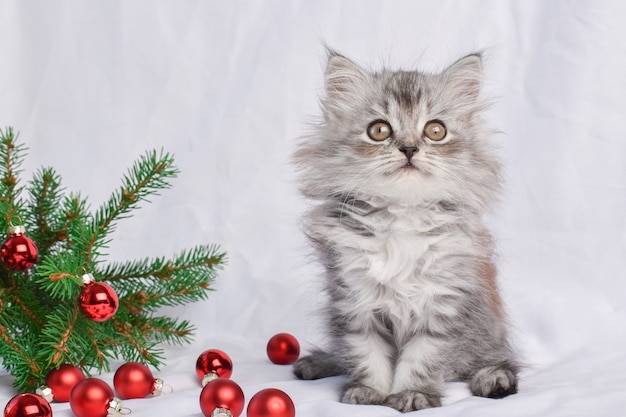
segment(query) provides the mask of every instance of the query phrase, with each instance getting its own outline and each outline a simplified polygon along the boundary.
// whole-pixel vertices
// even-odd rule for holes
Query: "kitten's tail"
[[[293,371],[296,376],[301,379],[309,380],[341,375],[345,375],[346,371],[345,366],[341,365],[339,358],[331,354],[321,350],[313,350],[311,354],[298,359],[294,365]]]

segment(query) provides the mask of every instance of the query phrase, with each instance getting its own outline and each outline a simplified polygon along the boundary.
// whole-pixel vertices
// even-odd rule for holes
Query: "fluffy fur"
[[[507,340],[507,329],[496,282],[493,241],[481,218],[497,197],[500,187],[499,165],[480,114],[484,107],[479,96],[482,74],[481,55],[475,54],[464,57],[439,74],[402,71],[369,72],[337,53],[330,52],[325,77],[326,94],[322,102],[323,118],[301,143],[294,157],[301,173],[301,192],[317,203],[305,217],[304,228],[326,270],[326,289],[328,293],[327,323],[330,340],[328,351],[316,351],[295,363],[294,374],[306,380],[344,374],[347,378],[341,397],[342,402],[357,404],[382,404],[406,412],[440,405],[444,381],[467,380],[474,395],[497,398],[517,392],[518,361]],[[373,141],[367,134],[368,125],[375,120],[387,121],[394,132],[387,140]],[[439,143],[425,137],[425,125],[434,119],[443,122],[448,133]]]

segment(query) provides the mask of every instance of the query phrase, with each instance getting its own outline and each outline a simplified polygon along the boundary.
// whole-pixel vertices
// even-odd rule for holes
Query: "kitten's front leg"
[[[439,338],[426,335],[416,337],[403,346],[396,367],[391,394],[385,399],[384,404],[403,412],[407,412],[441,406],[441,401],[443,381],[442,359],[446,357],[445,353],[448,348],[448,343]]]
[[[379,333],[363,332],[345,334],[343,341],[349,351],[348,355],[350,359],[348,380],[344,386],[341,401],[350,404],[382,404],[391,390],[393,375],[392,358],[394,351],[388,342]]]

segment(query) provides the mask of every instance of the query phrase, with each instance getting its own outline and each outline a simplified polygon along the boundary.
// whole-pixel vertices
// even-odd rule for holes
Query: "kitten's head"
[[[413,71],[393,71],[369,72],[339,54],[330,51],[325,77],[326,94],[322,101],[323,119],[315,125],[311,134],[304,138],[295,155],[296,162],[302,170],[302,192],[309,197],[319,199],[341,196],[408,204],[449,202],[482,209],[495,197],[499,188],[499,165],[487,137],[491,132],[484,127],[480,114],[484,106],[479,97],[482,74],[481,55],[475,54],[464,57],[439,74],[430,74]]]

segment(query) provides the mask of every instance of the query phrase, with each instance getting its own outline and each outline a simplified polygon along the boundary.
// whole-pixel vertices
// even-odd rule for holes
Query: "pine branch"
[[[17,308],[30,320],[32,324],[40,328],[45,325],[44,318],[39,315],[34,309],[36,305],[36,301],[33,296],[34,294],[29,291],[20,291],[19,293],[15,290],[8,294],[7,294],[10,301]]]
[[[91,215],[87,212],[88,208],[87,201],[78,194],[71,194],[62,201],[62,210],[64,214],[64,220],[59,232],[60,233],[59,240],[68,240],[65,249],[70,250],[74,249],[78,245],[75,244],[76,240],[80,240],[84,234],[85,225],[91,222]]]
[[[169,180],[178,173],[169,154],[155,151],[148,152],[138,160],[123,178],[123,184],[95,214],[90,213],[87,201],[78,194],[63,195],[60,177],[50,168],[39,169],[28,184],[28,200],[22,200],[17,178],[23,147],[15,142],[17,136],[10,127],[0,131],[0,229],[15,221],[27,225],[27,233],[37,244],[40,256],[31,270],[20,272],[10,270],[0,263],[0,358],[4,367],[15,377],[14,386],[21,392],[33,390],[42,383],[48,371],[62,363],[71,363],[82,368],[84,372],[109,370],[109,360],[116,358],[143,362],[158,367],[163,361],[163,350],[157,346],[163,342],[180,344],[189,342],[194,329],[189,322],[153,315],[160,306],[174,306],[206,298],[217,272],[225,262],[225,255],[215,245],[200,245],[167,259],[163,257],[106,265],[99,258],[110,241],[109,236],[118,220],[129,216],[130,212],[159,191],[170,186]],[[87,272],[111,284],[119,297],[120,305],[114,317],[104,322],[95,322],[83,316],[78,306],[78,298],[84,285],[81,278]]]
[[[18,181],[17,177],[22,160],[22,153],[24,150],[24,146],[16,144],[16,140],[18,136],[11,127],[7,127],[4,131],[0,128],[0,200],[9,210],[3,210],[4,214],[4,220],[3,229],[17,217],[19,212],[20,203],[17,197],[19,190],[17,187]]]
[[[158,191],[170,187],[168,179],[176,176],[179,172],[173,165],[173,158],[170,154],[154,150],[147,153],[140,158],[123,178],[123,186],[112,194],[107,203],[96,212],[87,241],[87,247],[83,250],[86,254],[84,268],[89,269],[93,257],[100,254],[98,248],[107,246],[106,236],[114,230],[114,221],[125,218],[130,211],[138,207],[139,203],[143,201],[148,201],[150,196],[157,195]]]
[[[118,333],[123,339],[123,343],[116,344],[115,348],[119,354],[127,361],[136,361],[144,363],[149,363],[157,367],[162,360],[162,350],[156,348],[156,342],[147,338],[134,326],[128,322],[123,322],[114,317],[112,320]]]
[[[28,279],[24,279],[24,273],[14,273],[13,271],[5,270],[6,274],[3,278],[4,287],[0,289],[0,296],[2,300],[2,308],[0,309],[5,325],[9,326],[15,334],[22,334],[28,332],[36,333],[44,324],[44,312],[38,298],[38,290],[32,281]]]
[[[89,334],[91,342],[91,346],[92,350],[95,354],[95,364],[96,369],[106,369],[108,365],[107,364],[107,359],[110,355],[107,354],[105,349],[101,348],[101,345],[106,347],[109,343],[104,340],[97,338],[93,328],[89,328]]]
[[[213,245],[200,245],[189,251],[184,251],[172,260],[167,261],[163,258],[158,258],[152,261],[148,259],[120,264],[112,264],[97,273],[114,285],[120,298],[120,303],[134,313],[139,314],[144,311],[152,312],[163,306],[173,306],[180,305],[206,298],[207,294],[218,270],[226,262],[226,255]]]
[[[26,387],[34,389],[44,376],[43,370],[35,359],[35,355],[33,349],[36,345],[35,335],[30,333],[19,336],[11,332],[12,326],[7,323],[0,317],[0,351],[3,361],[3,367],[7,369],[16,378],[13,385]]]
[[[31,182],[29,188],[30,200],[30,204],[28,212],[28,222],[35,227],[28,231],[34,240],[38,243],[38,247],[41,252],[46,253],[56,243],[66,238],[67,233],[62,231],[64,217],[61,212],[63,195],[61,193],[63,190],[60,184],[60,176],[51,168],[43,168],[38,171]]]
[[[163,257],[152,260],[148,258],[138,261],[134,261],[123,263],[111,263],[101,270],[100,275],[106,277],[107,281],[113,282],[134,279],[142,279],[151,278],[159,280],[170,280],[182,271],[195,268],[206,268],[210,270],[216,270],[221,269],[226,261],[226,254],[220,251],[219,247],[215,245],[199,245],[190,250],[186,250],[175,256],[173,260],[168,261]]]
[[[63,359],[70,356],[70,351],[68,346],[71,346],[70,339],[73,335],[78,317],[78,309],[74,308],[69,319],[61,321],[65,325],[65,329],[59,337],[52,337],[53,340],[59,340],[56,344],[52,345],[55,351],[55,353],[49,361],[48,361],[51,365],[56,366],[61,364]]]
[[[46,292],[51,298],[66,301],[73,301],[78,297],[82,283],[81,276],[83,275],[82,271],[77,270],[77,266],[82,264],[82,254],[71,251],[65,251],[49,255],[44,256],[40,264],[37,269],[37,275],[36,282],[44,292]]]
[[[196,328],[185,320],[181,322],[169,317],[152,317],[150,322],[146,322],[144,326],[140,328],[142,332],[154,338],[158,342],[165,342],[171,344],[176,344],[180,345],[191,342],[191,337]]]

